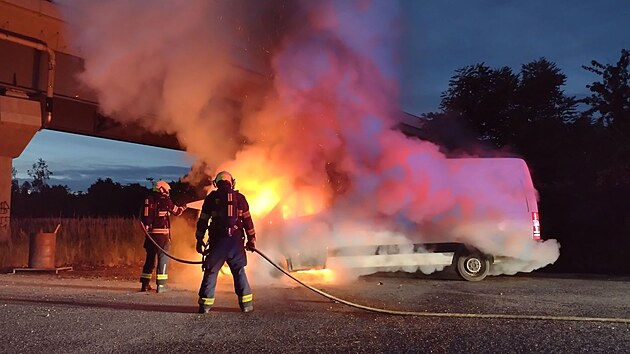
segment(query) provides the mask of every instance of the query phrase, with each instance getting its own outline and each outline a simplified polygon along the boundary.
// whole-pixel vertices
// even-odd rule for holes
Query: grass
[[[135,218],[27,218],[23,219],[11,218],[11,236],[0,255],[0,267],[6,268],[27,267],[28,265],[30,235],[40,232],[53,233],[57,225],[61,225],[57,233],[55,267],[75,265],[84,266],[125,266],[142,264],[145,255],[143,247],[144,235]]]

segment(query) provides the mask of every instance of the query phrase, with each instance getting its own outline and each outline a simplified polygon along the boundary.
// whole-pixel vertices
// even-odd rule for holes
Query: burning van
[[[385,271],[399,271],[431,273],[451,265],[462,279],[470,281],[480,281],[490,274],[513,274],[519,271],[531,271],[554,261],[539,261],[540,227],[536,193],[526,162],[517,158],[462,158],[458,159],[446,159],[445,176],[441,184],[446,189],[440,205],[434,204],[441,212],[428,212],[426,219],[413,223],[395,215],[383,219],[391,219],[381,223],[372,223],[367,227],[356,227],[357,220],[349,220],[348,215],[338,216],[334,209],[315,214],[310,214],[273,220],[274,227],[266,231],[282,235],[284,240],[280,244],[289,271],[301,271],[319,269],[329,269],[362,275]],[[280,202],[278,207],[287,209],[287,205]]]
[[[344,195],[328,204],[322,202],[321,189],[310,187],[295,188],[281,196],[258,185],[256,189],[249,189],[250,207],[260,234],[259,246],[263,251],[274,255],[289,271],[312,274],[364,275],[379,272],[396,271],[432,273],[451,266],[462,279],[469,281],[480,281],[488,275],[509,274],[528,272],[554,262],[559,255],[557,243],[542,242],[536,192],[526,162],[518,158],[460,158],[442,160],[433,175],[424,174],[419,177],[432,181],[415,186],[429,186],[417,193],[411,188],[415,204],[410,202],[408,208],[388,213],[375,213],[371,208],[367,217],[366,211],[356,207],[356,201],[344,205]],[[257,207],[265,212],[257,212]]]

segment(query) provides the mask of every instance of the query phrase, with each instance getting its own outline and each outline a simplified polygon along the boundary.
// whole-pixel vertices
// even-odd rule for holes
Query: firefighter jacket
[[[202,242],[207,228],[210,238],[224,237],[229,236],[238,236],[243,237],[243,228],[248,241],[255,241],[256,234],[248,203],[244,195],[237,191],[229,188],[220,188],[209,193],[204,201],[199,219],[197,223],[196,239]],[[207,224],[210,220],[210,225]]]
[[[169,196],[156,191],[154,191],[145,199],[142,217],[142,222],[147,228],[147,232],[158,234],[168,234],[170,229],[170,222],[169,215],[172,214],[176,216],[180,216],[185,209],[186,208],[175,205],[172,201]]]

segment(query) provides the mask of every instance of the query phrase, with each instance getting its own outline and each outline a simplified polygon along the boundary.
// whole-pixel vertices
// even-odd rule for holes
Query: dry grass
[[[70,218],[66,219],[52,218],[38,218],[18,219],[12,218],[11,223],[11,237],[0,255],[0,267],[7,268],[28,266],[29,240],[31,234],[39,232],[53,233],[58,224],[62,225],[57,232],[55,262],[57,267],[73,265],[78,266],[120,266],[142,264],[145,254],[142,246],[144,241],[143,233],[135,219],[121,218]]]

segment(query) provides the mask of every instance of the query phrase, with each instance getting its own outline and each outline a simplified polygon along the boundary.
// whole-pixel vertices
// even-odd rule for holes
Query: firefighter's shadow
[[[100,308],[127,311],[131,310],[140,311],[171,313],[198,313],[198,305],[179,305],[157,304],[145,304],[118,302],[98,302],[61,300],[41,299],[18,299],[10,297],[0,297],[0,301],[7,303],[21,303],[32,304],[37,306],[48,305],[58,305],[74,307]],[[240,312],[239,308],[215,307],[212,308],[212,312]]]

